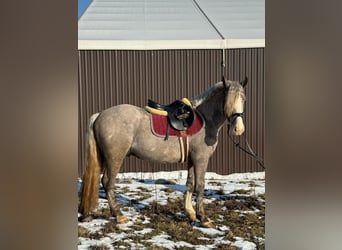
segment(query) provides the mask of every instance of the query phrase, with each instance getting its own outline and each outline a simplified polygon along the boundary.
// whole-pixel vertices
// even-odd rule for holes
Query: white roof
[[[152,49],[207,49],[230,48],[265,47],[265,41],[264,0],[139,0],[93,0],[78,22],[78,49],[137,49],[141,50]]]

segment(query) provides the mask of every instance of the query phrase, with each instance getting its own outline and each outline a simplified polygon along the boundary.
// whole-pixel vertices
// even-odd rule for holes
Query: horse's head
[[[244,110],[244,104],[246,99],[245,97],[244,88],[247,84],[248,78],[246,77],[243,81],[239,82],[222,79],[224,85],[226,89],[226,100],[224,108],[226,116],[228,121],[229,133],[233,135],[242,135],[245,129],[242,117]]]

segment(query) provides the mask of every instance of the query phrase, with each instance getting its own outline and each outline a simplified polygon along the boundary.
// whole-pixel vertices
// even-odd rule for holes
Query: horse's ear
[[[245,87],[248,81],[248,77],[246,76],[245,75],[245,79],[239,83],[243,86],[244,87]]]
[[[230,87],[229,86],[229,83],[227,83],[224,76],[222,76],[222,80],[223,84],[225,87],[226,88]]]

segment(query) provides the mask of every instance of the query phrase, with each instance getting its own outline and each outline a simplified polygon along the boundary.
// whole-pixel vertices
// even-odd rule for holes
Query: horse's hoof
[[[117,216],[116,219],[118,224],[124,224],[128,222],[128,221],[127,217],[123,216]]]
[[[194,216],[189,216],[191,222],[196,222],[197,220],[196,215],[192,215]]]
[[[191,222],[196,222],[197,220],[196,214],[192,212],[188,212],[186,213]]]
[[[214,224],[209,221],[205,222],[202,222],[201,225],[205,228],[215,228]]]

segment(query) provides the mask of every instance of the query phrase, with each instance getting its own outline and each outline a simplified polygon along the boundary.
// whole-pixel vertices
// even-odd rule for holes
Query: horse
[[[128,104],[121,104],[104,110],[90,116],[87,137],[86,164],[82,184],[79,211],[82,215],[82,221],[88,221],[92,219],[92,213],[98,204],[100,177],[102,172],[102,184],[106,194],[111,214],[119,224],[125,223],[129,220],[123,215],[117,205],[114,193],[116,177],[126,156],[134,156],[144,160],[162,163],[178,163],[181,157],[179,146],[179,140],[173,136],[166,140],[151,133],[150,114],[146,109]],[[187,189],[184,200],[184,211],[191,221],[198,221],[202,227],[215,227],[205,213],[203,203],[205,176],[209,160],[216,148],[218,141],[218,135],[226,120],[228,124],[228,130],[231,135],[242,135],[245,129],[242,117],[244,110],[244,104],[246,99],[244,89],[247,83],[247,77],[242,81],[225,80],[223,76],[222,81],[218,82],[202,93],[190,99],[193,109],[200,114],[204,121],[204,125],[198,133],[189,137],[187,165],[188,172],[186,184]],[[195,210],[192,204],[192,196],[194,192],[197,194]]]

